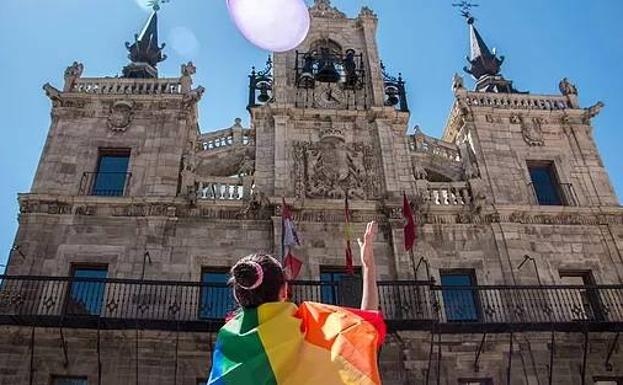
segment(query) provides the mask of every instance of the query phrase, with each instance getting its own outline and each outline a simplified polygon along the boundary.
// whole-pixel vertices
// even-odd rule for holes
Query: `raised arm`
[[[363,243],[359,240],[361,255],[363,278],[363,292],[362,297],[361,310],[373,310],[375,311],[379,309],[379,303],[376,272],[376,264],[374,256],[374,244],[378,230],[378,224],[375,222],[368,223],[364,237]]]

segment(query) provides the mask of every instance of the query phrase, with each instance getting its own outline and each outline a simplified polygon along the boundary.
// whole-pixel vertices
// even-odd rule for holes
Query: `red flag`
[[[405,221],[404,234],[405,250],[410,251],[413,247],[416,240],[416,226],[409,201],[407,198],[406,193],[404,193],[403,208],[403,214]]]
[[[351,245],[352,237],[352,229],[350,223],[350,213],[348,200],[348,196],[346,196],[345,203],[345,232],[346,248],[345,252],[346,260],[346,269],[348,274],[353,275],[354,273],[353,261],[353,257]]]
[[[295,280],[298,276],[301,270],[303,264],[302,261],[292,255],[289,250],[284,262],[284,268],[287,280]]]

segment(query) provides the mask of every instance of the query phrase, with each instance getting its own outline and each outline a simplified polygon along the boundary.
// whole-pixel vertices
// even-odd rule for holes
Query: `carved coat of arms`
[[[347,144],[342,140],[334,138],[329,138],[316,143],[306,142],[298,142],[294,144],[294,154],[295,164],[294,171],[296,183],[296,193],[299,197],[337,199],[343,199],[347,193],[349,197],[359,199],[373,199],[381,196],[381,179],[378,175],[378,165],[371,146],[360,143]]]

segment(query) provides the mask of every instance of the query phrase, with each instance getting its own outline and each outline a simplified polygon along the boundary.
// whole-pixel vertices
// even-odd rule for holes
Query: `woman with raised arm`
[[[287,283],[280,263],[270,255],[256,254],[241,259],[231,270],[231,280],[234,296],[240,307],[239,311],[219,332],[213,355],[209,385],[381,385],[377,364],[377,352],[383,342],[385,334],[385,325],[378,309],[378,293],[376,281],[376,267],[373,249],[378,227],[374,221],[367,225],[363,243],[360,241],[363,278],[363,290],[361,310],[309,302],[297,306],[287,301]]]

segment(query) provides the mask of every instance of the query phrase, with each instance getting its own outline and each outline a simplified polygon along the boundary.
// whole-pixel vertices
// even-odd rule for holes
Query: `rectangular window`
[[[101,149],[99,155],[97,169],[93,179],[91,195],[98,196],[123,196],[125,192],[128,175],[128,169],[130,154],[130,149]]]
[[[607,317],[605,313],[603,303],[598,289],[595,288],[596,284],[592,271],[588,270],[572,271],[563,271],[559,272],[562,282],[567,285],[584,286],[587,288],[581,289],[567,289],[567,301],[570,302],[567,307],[571,310],[573,319],[580,320],[588,320],[605,321]]]
[[[200,319],[224,319],[228,313],[235,310],[236,306],[232,292],[232,288],[227,285],[230,276],[228,270],[208,269],[202,271],[201,281],[202,285],[201,290],[201,296]]]
[[[442,295],[447,321],[452,322],[479,321],[479,305],[477,291],[473,288],[476,284],[475,272],[472,270],[449,270],[441,273]]]
[[[107,278],[107,267],[88,267],[74,266],[72,269],[72,280],[70,284],[69,293],[66,309],[66,312],[71,315],[91,315],[93,316],[101,314],[105,293],[106,284],[103,281],[99,282],[92,280],[103,280]]]
[[[540,205],[564,205],[560,189],[560,184],[552,162],[528,162],[528,168],[537,202]]]
[[[53,376],[52,379],[51,384],[54,385],[88,385],[88,382],[86,377],[73,377],[57,376]]]
[[[325,267],[320,267],[321,297],[321,303],[346,306],[359,306],[361,299],[361,284],[362,286],[361,271],[359,268],[355,269],[355,275],[348,274],[344,268],[334,267]]]

